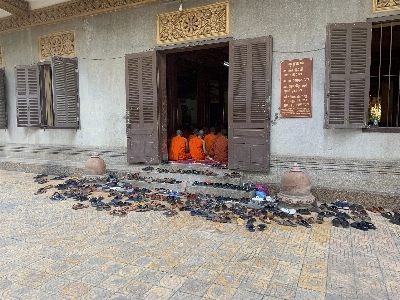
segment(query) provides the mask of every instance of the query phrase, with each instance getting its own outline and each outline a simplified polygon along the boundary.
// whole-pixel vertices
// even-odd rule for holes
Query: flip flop
[[[219,223],[219,225],[218,223],[215,227],[218,231],[223,232],[225,232],[225,229],[223,225]]]
[[[239,226],[243,226],[244,224],[244,220],[240,218],[237,219],[237,223]]]

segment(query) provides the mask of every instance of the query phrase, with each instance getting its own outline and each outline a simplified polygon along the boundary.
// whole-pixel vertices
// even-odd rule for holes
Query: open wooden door
[[[155,164],[160,162],[159,148],[157,112],[157,93],[156,70],[156,51],[126,55],[126,101],[127,135],[127,147],[128,163],[142,163]]]
[[[229,128],[229,169],[236,169],[252,171],[259,171],[268,172],[270,163],[270,112],[271,90],[271,72],[272,68],[271,64],[272,54],[272,37],[268,36],[254,39],[238,40],[230,41],[229,60],[229,90],[228,94],[229,102],[228,114]]]
[[[78,62],[77,58],[67,58],[52,56],[51,60],[53,77],[52,79],[54,106],[55,117],[54,126],[60,128],[79,128],[79,103],[78,80]]]

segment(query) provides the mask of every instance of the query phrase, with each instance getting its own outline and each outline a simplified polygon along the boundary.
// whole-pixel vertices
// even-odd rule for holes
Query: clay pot
[[[103,159],[101,159],[99,155],[97,153],[93,153],[91,157],[86,161],[85,166],[85,174],[88,175],[102,175],[106,173],[106,165]]]
[[[316,198],[310,193],[311,189],[311,183],[309,178],[306,174],[302,172],[299,166],[295,163],[292,167],[289,172],[285,173],[282,177],[281,182],[280,193],[278,193],[278,199],[285,203],[296,205],[306,205],[312,203]]]

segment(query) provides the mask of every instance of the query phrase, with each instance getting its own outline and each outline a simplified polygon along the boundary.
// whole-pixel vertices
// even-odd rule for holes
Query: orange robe
[[[186,139],[180,136],[176,136],[171,139],[171,142],[169,152],[169,160],[177,161],[180,160],[185,160],[190,158],[190,157],[189,153],[186,153]]]
[[[189,144],[190,153],[192,157],[192,159],[197,160],[203,160],[207,157],[206,156],[203,150],[203,140],[197,136],[190,139]]]
[[[228,139],[222,135],[216,139],[214,144],[210,152],[210,156],[212,156],[215,161],[222,163],[227,163],[228,161]]]
[[[215,141],[216,137],[213,133],[209,133],[211,134],[208,134],[204,137],[205,145],[207,152],[211,152],[210,151]]]

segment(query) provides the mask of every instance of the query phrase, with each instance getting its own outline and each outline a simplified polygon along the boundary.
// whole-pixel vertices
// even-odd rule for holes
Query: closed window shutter
[[[52,70],[53,74],[52,81],[53,86],[54,116],[54,126],[62,128],[79,128],[79,107],[78,100],[79,102],[78,87],[78,63],[77,58],[65,58],[54,56],[52,58]]]
[[[270,129],[269,125],[270,111],[271,81],[272,37],[263,37],[254,39],[230,41],[229,93],[229,168],[253,171],[269,171],[270,159]]]
[[[17,101],[17,126],[19,127],[40,126],[41,122],[41,115],[39,88],[39,71],[38,66],[16,66],[15,69],[16,91]]]
[[[5,72],[4,68],[1,68],[0,71],[0,129],[8,128],[7,127],[7,114],[6,107],[5,88]]]
[[[126,99],[127,121],[127,151],[129,163],[159,163],[160,159],[158,149],[159,149],[157,111],[157,95],[156,72],[156,53],[154,51],[143,53],[126,55]]]
[[[325,128],[362,128],[367,126],[369,96],[371,49],[371,40],[372,34],[371,27],[371,23],[354,23],[350,24],[328,24],[327,31],[326,60],[326,81]]]

